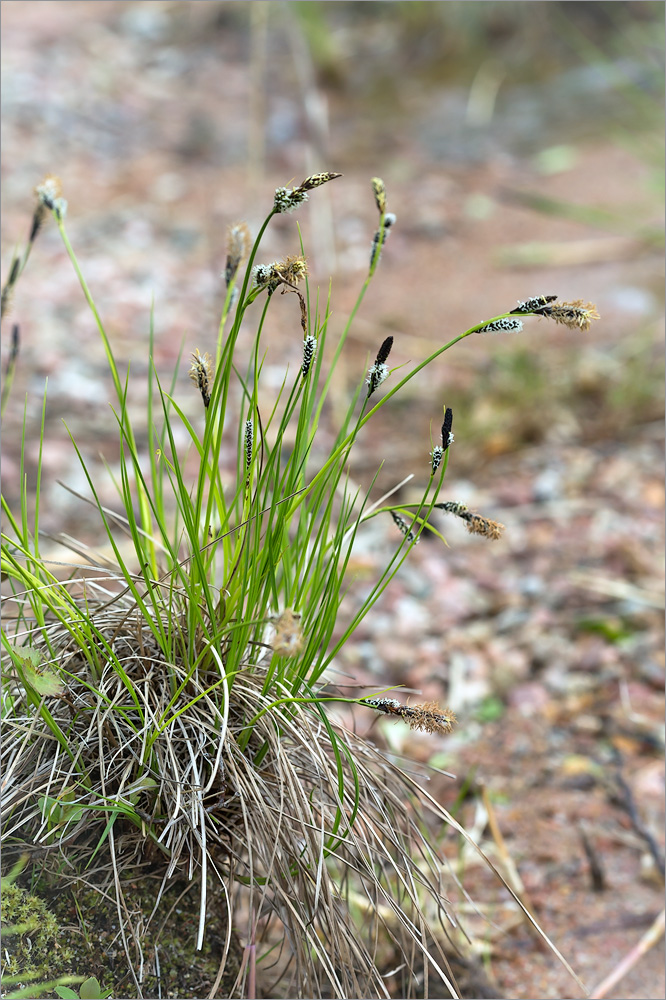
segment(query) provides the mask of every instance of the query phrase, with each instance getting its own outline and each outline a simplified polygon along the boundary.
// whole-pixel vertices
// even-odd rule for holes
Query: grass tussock
[[[456,722],[452,711],[431,703],[408,705],[384,696],[345,697],[329,685],[337,653],[380,597],[425,530],[442,539],[433,514],[440,510],[463,519],[472,533],[497,540],[502,525],[440,496],[453,443],[452,408],[442,405],[441,445],[423,446],[421,501],[404,507],[391,501],[393,486],[377,502],[349,482],[348,456],[364,428],[403,386],[446,350],[473,333],[516,328],[511,311],[482,321],[454,338],[397,380],[388,363],[393,337],[383,342],[323,450],[317,432],[336,364],[396,217],[386,211],[386,188],[377,177],[372,182],[380,222],[369,246],[369,269],[351,316],[333,349],[327,350],[331,304],[322,307],[310,284],[304,248],[270,264],[256,263],[263,234],[273,215],[294,211],[320,186],[341,175],[328,172],[307,177],[297,188],[280,188],[252,246],[244,223],[230,229],[224,304],[216,343],[193,353],[189,373],[200,407],[195,417],[151,363],[145,428],[134,428],[128,403],[128,385],[64,228],[66,204],[52,182],[40,186],[27,250],[10,272],[7,302],[48,211],[57,224],[105,349],[116,397],[114,409],[120,452],[117,510],[103,505],[82,449],[75,443],[110,558],[64,537],[58,540],[82,559],[67,571],[42,557],[39,522],[41,469],[47,422],[43,401],[36,488],[25,486],[17,512],[3,499],[4,648],[6,655],[2,744],[4,839],[9,854],[31,852],[35,880],[93,890],[114,906],[114,941],[121,942],[126,965],[113,984],[139,997],[160,995],[159,964],[176,944],[149,937],[174,883],[196,886],[198,903],[189,933],[200,952],[220,911],[219,964],[208,995],[419,997],[431,976],[452,996],[458,995],[444,949],[447,931],[458,923],[445,894],[455,881],[427,830],[426,813],[470,838],[408,772],[336,721],[333,704],[356,702],[428,733],[446,735]],[[366,520],[382,516],[395,535],[395,550],[347,628],[336,628],[354,543]],[[303,342],[303,361],[274,395],[263,386],[263,333],[268,310],[290,305]],[[521,304],[520,315],[545,317],[584,329],[596,315],[593,306],[538,296]],[[236,348],[241,325],[250,321],[257,332],[249,358]],[[149,457],[136,445],[147,427]],[[148,882],[156,888],[149,905],[141,893]]]

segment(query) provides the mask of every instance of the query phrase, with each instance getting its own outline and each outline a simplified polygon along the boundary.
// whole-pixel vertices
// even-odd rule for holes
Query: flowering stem
[[[354,428],[345,438],[335,450],[310,483],[305,492],[296,499],[289,512],[290,517],[309,493],[326,474],[330,467],[351,444],[360,430],[365,424],[383,405],[421,370],[447,350],[485,324],[479,325],[454,338],[425,359],[381,398],[374,407],[361,417]],[[358,307],[370,279],[369,275],[357,302]]]

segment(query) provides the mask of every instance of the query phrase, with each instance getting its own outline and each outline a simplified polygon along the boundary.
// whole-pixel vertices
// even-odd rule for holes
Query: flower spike
[[[393,343],[393,337],[389,336],[383,342],[379,350],[373,366],[369,369],[366,383],[368,386],[367,398],[369,398],[373,393],[383,382],[388,377],[389,371],[386,361],[390,353]]]

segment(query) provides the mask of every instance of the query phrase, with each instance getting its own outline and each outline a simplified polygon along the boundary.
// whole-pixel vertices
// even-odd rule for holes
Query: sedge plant
[[[145,426],[134,426],[128,401],[131,378],[121,368],[64,226],[66,206],[54,177],[42,183],[27,250],[11,270],[2,301],[8,302],[47,212],[53,216],[103,344],[115,394],[112,409],[119,449],[116,509],[105,506],[81,445],[72,437],[111,558],[63,539],[81,557],[67,574],[41,554],[40,497],[47,423],[44,397],[35,485],[28,491],[23,427],[20,507],[2,501],[5,683],[3,693],[4,837],[7,848],[37,851],[51,874],[74,885],[83,877],[113,899],[135,996],[150,996],[151,943],[147,933],[171,879],[198,885],[197,948],[203,947],[210,907],[224,907],[227,931],[211,996],[215,996],[237,938],[244,942],[229,995],[256,997],[259,976],[266,996],[415,996],[428,974],[442,981],[452,997],[458,995],[442,944],[445,925],[455,919],[445,895],[448,876],[421,817],[428,810],[466,837],[458,822],[420,788],[417,780],[334,719],[334,702],[357,702],[427,732],[448,734],[455,721],[452,711],[432,703],[409,705],[381,691],[351,698],[331,685],[336,656],[380,597],[424,531],[442,537],[432,515],[436,510],[462,519],[472,533],[497,539],[503,527],[441,494],[453,437],[451,408],[432,414],[442,432],[421,463],[426,472],[418,502],[400,505],[389,491],[371,503],[380,468],[366,492],[353,485],[348,473],[351,451],[367,425],[420,370],[469,335],[521,329],[524,316],[538,316],[583,329],[597,316],[593,306],[538,295],[461,333],[400,376],[388,367],[393,337],[379,344],[375,361],[359,378],[344,415],[322,449],[319,438],[335,367],[396,219],[387,209],[385,184],[377,177],[372,183],[379,219],[367,274],[346,326],[332,348],[329,299],[323,305],[309,283],[307,259],[295,227],[293,254],[269,264],[260,260],[262,238],[274,215],[292,211],[340,174],[325,172],[307,177],[297,188],[279,188],[253,243],[245,223],[229,228],[225,298],[217,337],[192,355],[189,373],[201,403],[195,416],[177,393],[175,374],[166,380],[151,358]],[[339,608],[349,585],[349,558],[365,521],[382,516],[395,534],[394,551],[347,625],[340,627]],[[292,311],[303,349],[299,370],[287,371],[277,392],[265,387],[263,341],[267,315],[278,303]],[[147,866],[157,887],[152,910],[137,920],[129,886]],[[383,976],[387,940],[402,961],[391,979]],[[253,348],[243,356],[238,336],[250,327],[254,332]],[[147,459],[136,441],[147,434]]]

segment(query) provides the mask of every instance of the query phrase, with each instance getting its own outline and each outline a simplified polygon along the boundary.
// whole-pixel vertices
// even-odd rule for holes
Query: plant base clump
[[[331,723],[320,709],[309,704],[275,706],[262,691],[265,674],[256,663],[235,679],[225,720],[210,701],[220,681],[219,672],[190,670],[177,655],[168,660],[155,645],[141,613],[119,604],[96,611],[81,607],[90,641],[85,653],[66,630],[48,629],[41,640],[34,633],[30,646],[57,661],[68,682],[61,697],[51,700],[51,718],[68,738],[67,750],[54,739],[51,727],[32,717],[29,699],[17,684],[11,721],[6,722],[4,749],[6,837],[36,845],[44,871],[101,891],[115,942],[114,965],[124,941],[140,996],[149,997],[156,961],[164,966],[173,945],[156,934],[178,886],[188,891],[187,913],[177,937],[210,944],[211,920],[224,914],[224,931],[218,931],[219,971],[227,981],[248,978],[250,951],[264,953],[282,939],[282,948],[257,973],[270,982],[270,996],[386,996],[383,974],[393,941],[416,961],[434,961],[446,981],[445,959],[421,934],[427,911],[446,919],[441,865],[422,835],[417,794],[411,781],[371,745]],[[235,931],[245,940],[245,962],[239,962],[231,912]],[[409,970],[404,969],[400,995],[408,996]],[[253,734],[244,749],[240,744],[250,722]],[[237,913],[245,913],[247,927],[239,926]],[[128,681],[137,699],[128,698]],[[30,742],[19,738],[29,728]]]

